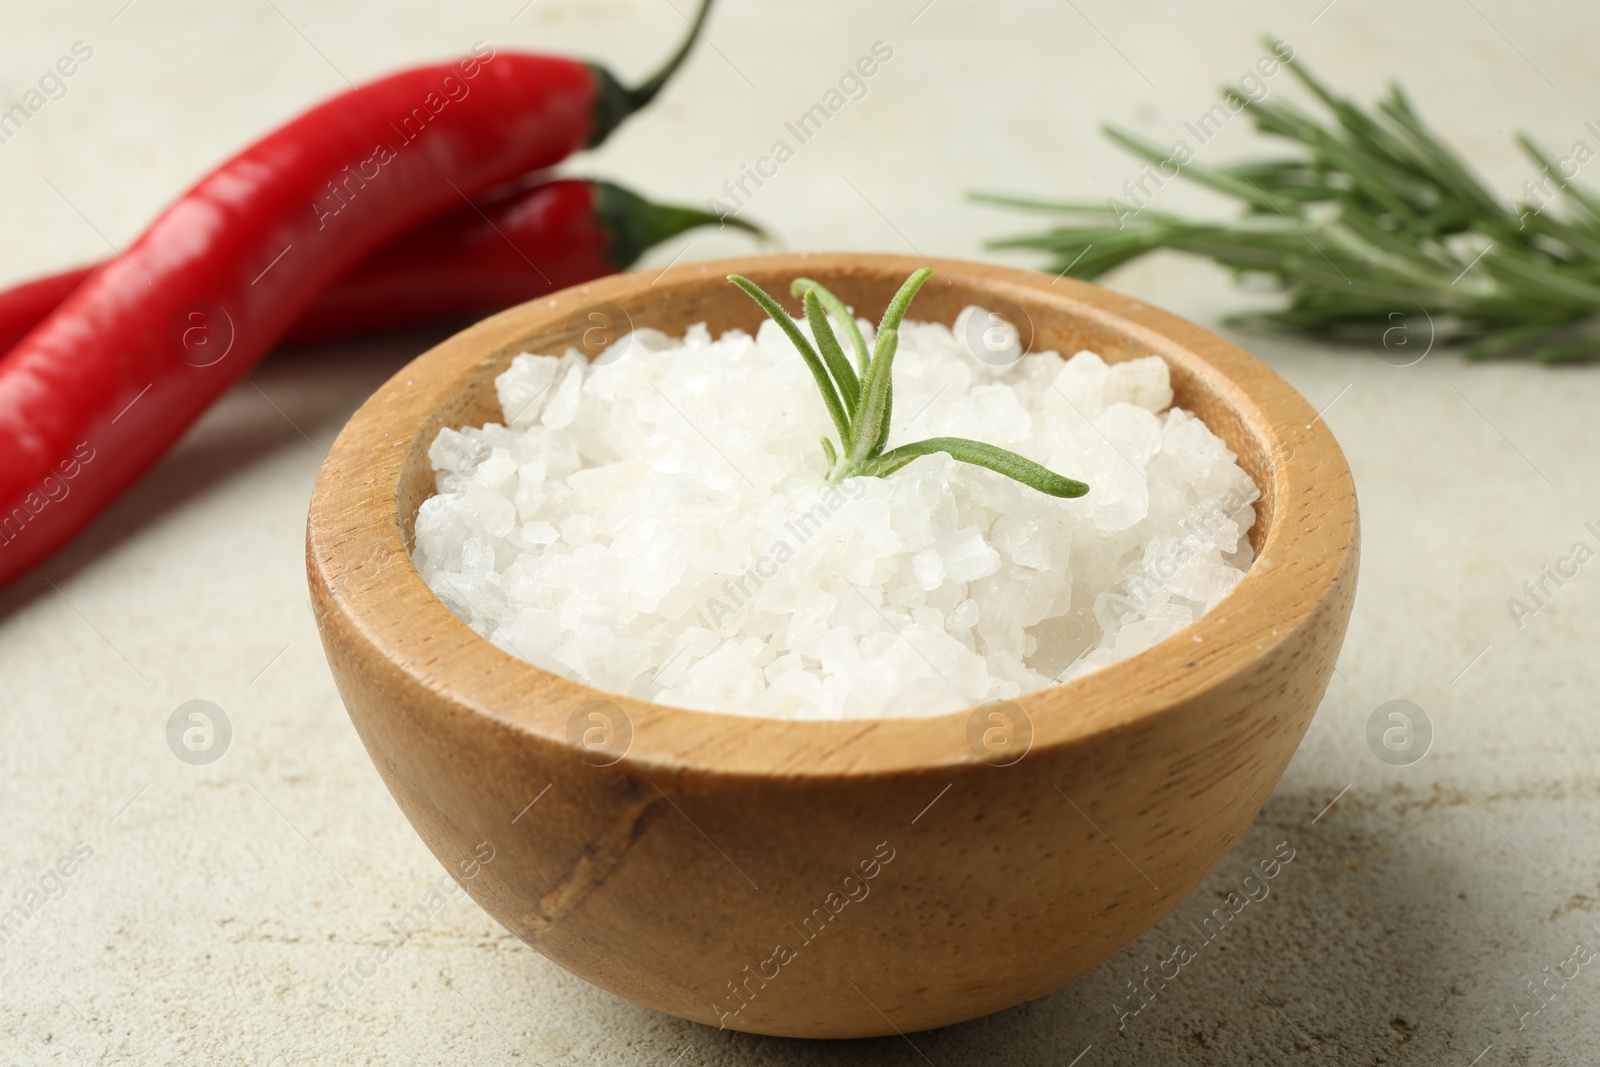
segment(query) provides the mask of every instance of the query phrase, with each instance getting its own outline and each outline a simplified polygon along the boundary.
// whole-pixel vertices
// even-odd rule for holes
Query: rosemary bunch
[[[1151,251],[1166,249],[1205,256],[1241,275],[1265,275],[1289,297],[1282,309],[1243,317],[1326,335],[1356,337],[1386,331],[1420,308],[1443,341],[1472,341],[1467,358],[1523,356],[1550,363],[1600,358],[1600,338],[1593,329],[1600,311],[1600,197],[1571,184],[1564,168],[1522,134],[1519,146],[1548,177],[1523,186],[1535,199],[1502,200],[1425,123],[1397,84],[1371,111],[1337,95],[1295,60],[1284,62],[1330,114],[1326,120],[1288,103],[1251,100],[1225,90],[1228,107],[1249,112],[1258,130],[1295,145],[1295,155],[1210,168],[1189,161],[1185,145],[1167,151],[1128,132],[1108,127],[1107,136],[1160,169],[1162,179],[1181,176],[1240,202],[1244,215],[1232,222],[1200,222],[1128,202],[1050,202],[980,193],[976,199],[1065,217],[1046,233],[993,241],[989,247],[1037,249],[1053,256],[1052,270],[1088,280]],[[1563,194],[1564,210],[1546,210],[1556,190]]]
[[[728,279],[748,294],[782,328],[810,369],[838,434],[839,446],[826,436],[820,440],[829,466],[828,481],[833,484],[852,476],[888,476],[921,456],[944,451],[957,460],[996,471],[1051,496],[1070,498],[1087,494],[1089,485],[1057,474],[1009,450],[963,438],[946,437],[926,439],[885,451],[891,420],[893,395],[892,366],[898,346],[898,329],[917,292],[933,272],[926,268],[914,272],[897,292],[883,314],[870,352],[854,316],[837,297],[812,279],[798,278],[791,285],[791,295],[801,296],[804,312],[816,341],[815,347],[775,299],[744,276],[730,275]],[[854,366],[845,354],[829,318],[840,322],[855,354]]]

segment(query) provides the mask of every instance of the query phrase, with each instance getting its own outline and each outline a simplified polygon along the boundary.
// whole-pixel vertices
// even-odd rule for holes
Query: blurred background
[[[345,717],[314,634],[301,559],[306,502],[323,453],[360,400],[443,330],[280,352],[235,389],[157,469],[65,552],[0,594],[0,1063],[859,1064],[1572,1064],[1597,1037],[1600,978],[1579,948],[1599,949],[1600,683],[1591,665],[1600,635],[1600,563],[1586,563],[1531,616],[1514,617],[1509,602],[1579,541],[1600,550],[1600,470],[1593,461],[1600,368],[1465,363],[1443,346],[1405,367],[1388,351],[1224,326],[1224,315],[1271,302],[1201,262],[1161,254],[1104,281],[1220,330],[1271,364],[1320,410],[1349,456],[1361,499],[1364,549],[1356,613],[1327,699],[1279,789],[1228,859],[1179,911],[1089,976],[1043,1000],[956,1028],[908,1037],[823,1045],[718,1032],[635,1007],[565,974],[501,929],[450,885],[389,798]],[[721,0],[692,60],[654,106],[562,172],[611,178],[655,199],[705,206],[784,139],[795,152],[738,206],[791,249],[862,249],[1040,264],[1026,254],[986,252],[985,240],[1036,228],[1036,220],[965,200],[975,190],[1094,200],[1120,195],[1139,165],[1098,132],[1109,121],[1170,143],[1280,37],[1323,78],[1360,101],[1401,80],[1425,116],[1509,199],[1535,173],[1510,140],[1524,129],[1561,156],[1578,140],[1600,150],[1599,8],[1575,2],[1300,0],[1288,3],[914,0],[781,6]],[[524,0],[318,5],[299,0],[0,3],[0,107],[9,106],[78,41],[93,55],[0,151],[0,285],[110,255],[206,170],[316,101],[390,69],[465,52],[474,42],[592,57],[631,82],[654,68],[687,28],[688,0]],[[1295,855],[1278,880],[1152,1000],[1136,991],[1185,931],[1285,841]],[[175,759],[165,729],[175,707],[199,698],[224,711],[232,736],[214,763]],[[877,44],[893,54],[803,145],[788,128]],[[330,1013],[316,1003],[420,904],[428,921]],[[751,240],[729,229],[694,231],[650,252],[644,267],[754,251]],[[1261,139],[1237,116],[1200,150],[1209,164],[1258,152]],[[1232,213],[1210,194],[1172,183],[1156,192],[1162,210]],[[1370,738],[1398,712],[1417,740],[1400,756]],[[1306,99],[1282,72],[1266,80],[1268,95]]]

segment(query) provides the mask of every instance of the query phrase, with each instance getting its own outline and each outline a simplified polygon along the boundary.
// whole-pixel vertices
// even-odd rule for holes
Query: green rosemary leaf
[[[967,194],[969,200],[1013,208],[1018,210],[1051,213],[1078,212],[1088,213],[1105,211],[1105,204],[1100,201],[1053,201],[1024,197],[974,191]]]
[[[803,309],[819,348],[823,359],[837,385],[844,407],[854,423],[857,416],[856,411],[860,387],[856,374],[840,345],[834,333],[815,289],[806,290],[802,299]]]
[[[1381,140],[1388,136],[1383,127],[1367,116],[1352,102],[1337,94],[1302,64],[1290,58],[1284,64],[1293,76],[1334,113],[1344,128],[1358,140]],[[1265,36],[1261,42],[1270,49],[1275,49],[1275,43]],[[1392,151],[1397,146],[1392,140],[1387,146]]]
[[[1320,170],[1340,175],[1351,191],[1361,193],[1397,216],[1413,231],[1415,208],[1427,198],[1427,183],[1414,180],[1420,171],[1405,143],[1344,98],[1336,95],[1300,63],[1289,59],[1284,66],[1333,112],[1348,136],[1344,137],[1323,129],[1313,118],[1289,104],[1247,103],[1260,128],[1302,141],[1314,147],[1314,163]]]
[[[1523,283],[1538,291],[1545,306],[1555,303],[1562,304],[1577,314],[1600,306],[1600,286],[1581,277],[1552,268],[1541,258],[1518,254],[1518,250],[1508,247],[1494,249],[1481,260],[1479,266],[1498,279],[1512,284]]]
[[[928,439],[900,446],[878,457],[863,473],[882,477],[897,471],[917,458],[938,452],[946,452],[959,461],[993,470],[1048,495],[1063,498],[1075,498],[1085,495],[1090,489],[1085,483],[1061,476],[1040,465],[1017,454],[998,447],[962,438],[945,437]]]
[[[1220,166],[1214,169],[1219,173],[1271,189],[1276,196],[1304,204],[1324,202],[1337,199],[1346,192],[1327,182],[1323,172],[1298,160],[1261,160]]]
[[[738,275],[731,275],[727,278],[749,295],[784,331],[810,369],[845,449],[849,451],[852,441],[851,424],[828,372],[818,355],[794,321],[774,299],[749,279]]]
[[[1572,362],[1592,359],[1600,355],[1600,338],[1586,337],[1538,349],[1530,353],[1530,358],[1538,362],[1549,364]]]
[[[1254,203],[1263,210],[1277,210],[1278,205],[1248,181],[1242,181],[1231,175],[1191,162],[1182,166],[1181,172],[1186,178],[1225,194]],[[1145,140],[1130,132],[1108,125],[1101,128],[1107,138],[1122,146],[1133,154],[1159,166],[1169,161],[1171,152]]]
[[[1520,146],[1533,162],[1549,175],[1563,192],[1586,211],[1589,217],[1585,220],[1591,230],[1600,225],[1600,198],[1589,192],[1574,185],[1565,178],[1558,163],[1550,157],[1525,134],[1518,134],[1517,139]]]
[[[892,375],[887,383],[883,405],[883,411],[879,431],[870,451],[870,455],[875,457],[883,452],[890,432],[894,402],[893,380]],[[898,331],[896,331],[896,346],[898,343]]]
[[[932,268],[922,268],[912,273],[892,298],[879,323],[873,355],[869,364],[854,422],[858,434],[851,452],[852,463],[858,465],[879,455],[887,441],[892,414],[893,396],[892,364],[898,345],[898,328],[919,290],[933,274]]]
[[[1515,215],[1506,211],[1502,201],[1486,188],[1451,149],[1435,136],[1422,120],[1399,85],[1393,85],[1389,99],[1378,103],[1379,110],[1399,124],[1410,136],[1431,168],[1434,175],[1446,189],[1474,209],[1475,216],[1513,226],[1516,222]]]
[[[1055,497],[1077,497],[1089,492],[1086,484],[1059,476],[1040,465],[1004,449],[961,438],[936,438],[904,446],[884,454],[893,408],[893,363],[898,348],[899,328],[917,292],[933,272],[926,268],[913,272],[889,303],[878,327],[874,349],[858,384],[828,320],[829,301],[838,303],[826,289],[809,279],[797,279],[790,292],[801,294],[805,312],[823,354],[818,356],[796,324],[770,296],[746,278],[732,274],[728,278],[746,292],[784,329],[809,366],[840,431],[840,449],[826,436],[819,439],[829,468],[828,480],[835,483],[851,476],[887,476],[921,455],[943,450],[961,461],[989,468]],[[842,390],[860,386],[848,416],[841,410],[839,395],[833,391],[836,380]]]
[[[1600,195],[1575,187],[1554,160],[1523,135],[1519,146],[1564,194],[1559,203],[1534,193],[1535,200],[1503,200],[1428,126],[1399,86],[1369,108],[1340,96],[1297,61],[1285,63],[1330,119],[1280,100],[1248,100],[1228,89],[1229,107],[1247,112],[1260,132],[1290,144],[1295,155],[1209,167],[1181,164],[1178,176],[1234,199],[1243,214],[1231,221],[1205,222],[1154,211],[1147,205],[1123,211],[1116,205],[985,194],[975,199],[1059,218],[1046,232],[996,240],[990,247],[1032,249],[1049,255],[1047,270],[1090,280],[1149,252],[1163,249],[1204,256],[1238,273],[1271,277],[1288,297],[1283,308],[1242,318],[1338,337],[1376,336],[1392,326],[1393,315],[1425,311],[1440,329],[1439,340],[1471,342],[1467,358],[1520,357],[1559,362],[1600,358],[1600,346],[1573,335],[1600,333]],[[1161,164],[1172,156],[1126,130],[1107,129],[1110,138],[1142,159]]]
[[[852,464],[858,466],[878,455],[887,433],[888,417],[892,399],[892,365],[898,345],[898,329],[880,327],[877,333],[874,353],[864,382],[855,424],[857,436],[849,453]]]
[[[1543,235],[1552,239],[1554,247],[1547,246],[1542,250],[1566,266],[1600,280],[1600,232],[1586,228],[1579,219],[1564,220],[1545,213],[1523,215],[1523,228],[1537,235]]]
[[[879,324],[879,331],[888,330],[897,330],[917,293],[934,273],[931,268],[921,268],[910,275],[891,300]]]
[[[812,279],[802,277],[795,279],[791,286],[791,295],[803,298],[806,291],[814,290],[826,311],[843,326],[855,354],[858,375],[864,378],[870,358],[870,352],[854,315],[836,295]]]
[[[1544,320],[1502,332],[1463,350],[1463,357],[1472,361],[1489,359],[1504,356],[1549,332],[1552,325]]]
[[[1448,269],[1458,273],[1464,265],[1436,240],[1420,241],[1382,226],[1379,222],[1364,214],[1349,212],[1340,216],[1337,222],[1324,228],[1320,232],[1336,236],[1347,234],[1354,240],[1340,242],[1340,246],[1359,262],[1364,255],[1370,254],[1379,268],[1407,274],[1430,282]]]

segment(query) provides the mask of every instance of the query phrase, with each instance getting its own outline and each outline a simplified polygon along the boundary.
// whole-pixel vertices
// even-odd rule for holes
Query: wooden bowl
[[[778,1036],[847,1037],[909,1032],[974,1018],[1049,993],[1095,966],[1169,913],[1226,853],[1277,783],[1324,692],[1348,622],[1357,576],[1357,513],[1350,473],[1333,437],[1302,396],[1240,348],[1180,318],[1100,287],[1019,270],[940,259],[912,317],[949,322],[969,302],[1007,310],[1036,350],[1093,350],[1112,361],[1158,353],[1170,364],[1176,398],[1229,443],[1261,488],[1253,567],[1235,590],[1195,624],[1141,654],[1088,676],[998,705],[928,718],[810,722],[703,713],[641,702],[549,675],[478,637],[431,594],[409,560],[414,515],[434,486],[426,451],[439,429],[501,420],[491,382],[516,353],[602,345],[621,317],[677,335],[692,323],[754,331],[761,311],[723,278],[739,271],[777,295],[799,274],[817,278],[854,306],[876,312],[921,260],[889,255],[821,254],[744,258],[613,277],[500,313],[439,345],[400,371],[355,414],[332,448],[314,490],[306,538],[309,579],[325,650],[352,721],[398,804],[435,855],[498,922],[574,974],[638,1003],[706,1024]]]

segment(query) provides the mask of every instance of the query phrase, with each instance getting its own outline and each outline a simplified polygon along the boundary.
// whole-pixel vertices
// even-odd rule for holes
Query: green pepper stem
[[[690,30],[677,50],[658,71],[637,86],[630,88],[623,85],[605,68],[596,64],[588,65],[596,81],[591,131],[587,147],[595,147],[606,139],[628,116],[649,104],[687,59],[696,40],[703,36],[702,30],[712,5],[712,0],[703,0],[691,24]]]
[[[702,31],[712,5],[712,0],[703,0],[690,26],[690,30],[678,49],[657,72],[628,92],[628,98],[633,110],[638,110],[649,104],[684,62],[692,50],[695,41],[702,36]]]
[[[690,207],[655,203],[611,182],[594,180],[589,183],[594,192],[594,215],[605,232],[607,260],[620,271],[632,265],[645,251],[666,239],[700,226],[727,224],[749,232],[761,240],[768,240],[767,234],[757,226],[739,219],[722,216]]]

